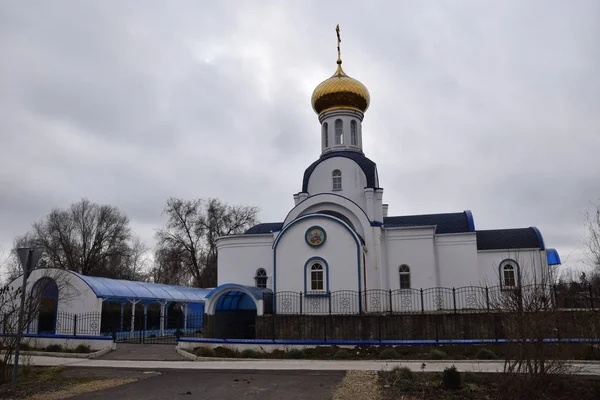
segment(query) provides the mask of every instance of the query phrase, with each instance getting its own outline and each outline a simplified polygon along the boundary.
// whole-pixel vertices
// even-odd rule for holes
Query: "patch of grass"
[[[63,352],[63,346],[58,344],[50,344],[52,345],[48,345],[45,349],[45,351],[50,352]]]
[[[413,375],[412,371],[407,367],[394,367],[391,371],[391,373],[397,376],[402,379],[407,380],[412,380],[414,376]]]
[[[465,372],[463,375],[463,382],[471,384],[481,384],[483,380],[481,376],[472,372]]]
[[[306,354],[303,350],[297,349],[292,349],[286,352],[286,358],[293,359],[302,359],[306,358]]]
[[[201,357],[215,357],[216,355],[214,350],[210,348],[204,347],[199,347],[195,349],[194,350],[194,354]]]
[[[259,355],[257,351],[250,349],[245,349],[240,353],[240,357],[243,358],[259,358]]]
[[[453,365],[450,367],[445,368],[442,374],[442,382],[443,386],[449,389],[460,389],[462,386],[462,378],[456,367]]]
[[[477,352],[476,357],[477,359],[484,360],[494,360],[498,359],[498,356],[492,351],[488,349],[484,348],[482,348]]]
[[[446,353],[438,349],[432,349],[429,354],[431,360],[442,360],[447,358],[448,357]]]
[[[75,354],[76,353],[88,354],[92,352],[91,351],[90,346],[85,345],[81,344],[82,345],[78,345],[74,350]]]
[[[340,349],[336,351],[333,356],[334,359],[343,359],[341,360],[349,359],[350,357],[350,355],[348,351],[344,349]]]
[[[232,350],[232,349],[220,346],[214,349],[214,352],[216,357],[229,358],[235,358],[236,356],[236,351]]]
[[[382,359],[398,359],[399,357],[398,353],[393,349],[391,348],[384,348],[379,354],[379,358]]]

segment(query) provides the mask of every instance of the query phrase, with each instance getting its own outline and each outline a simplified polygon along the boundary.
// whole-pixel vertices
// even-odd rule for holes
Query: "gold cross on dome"
[[[336,25],[337,42],[337,46],[338,58],[337,63],[340,64],[342,63],[341,57],[340,42],[341,44],[340,31],[339,24]]]

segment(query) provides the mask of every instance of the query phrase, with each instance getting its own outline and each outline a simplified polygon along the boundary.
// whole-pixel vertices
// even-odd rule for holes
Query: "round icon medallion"
[[[326,234],[322,227],[317,226],[313,226],[307,230],[305,235],[305,239],[308,245],[314,247],[319,247],[324,243],[326,239]]]

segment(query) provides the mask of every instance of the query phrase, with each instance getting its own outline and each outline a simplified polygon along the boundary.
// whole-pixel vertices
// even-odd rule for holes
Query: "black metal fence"
[[[504,307],[511,299],[518,298],[525,301],[534,297],[539,299],[547,296],[547,301],[553,308],[566,309],[585,309],[592,310],[600,308],[600,285],[589,284],[577,290],[559,285],[528,285],[517,287],[505,287],[499,286],[491,287],[469,286],[454,288],[441,287],[425,289],[406,289],[392,290],[372,289],[364,291],[343,290],[318,293],[285,291],[274,293],[265,293],[265,312],[279,314],[336,315],[353,315],[367,313],[411,314],[443,312],[462,313],[477,313],[494,311]]]

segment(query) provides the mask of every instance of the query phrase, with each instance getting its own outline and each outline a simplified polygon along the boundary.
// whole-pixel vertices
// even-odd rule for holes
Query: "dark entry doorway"
[[[56,330],[56,320],[58,308],[58,299],[59,293],[57,284],[53,279],[46,277],[40,279],[36,282],[32,292],[39,300],[39,306],[37,322],[37,334],[55,334]]]
[[[231,291],[222,295],[217,301],[215,309],[214,322],[212,335],[217,338],[236,339],[255,339],[255,324],[257,312],[255,302],[245,293],[241,291]]]

